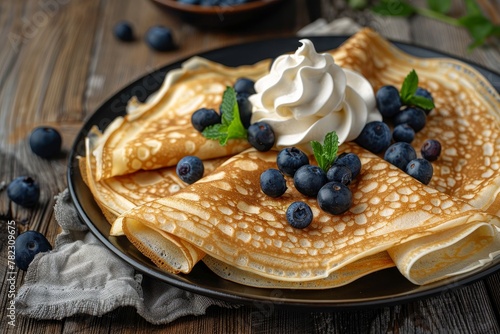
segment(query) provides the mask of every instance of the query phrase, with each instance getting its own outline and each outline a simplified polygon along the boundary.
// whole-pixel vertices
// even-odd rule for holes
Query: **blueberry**
[[[250,79],[246,78],[238,78],[233,86],[233,87],[237,94],[244,94],[251,95],[256,93],[254,86],[254,81]]]
[[[247,138],[250,144],[259,151],[263,152],[268,151],[274,146],[275,140],[275,136],[273,131],[270,125],[264,122],[257,122],[253,124],[248,128]]]
[[[309,159],[307,155],[302,151],[294,147],[290,147],[292,148],[287,148],[283,149],[278,153],[277,158],[277,167],[284,175],[288,176],[293,177],[297,170],[301,167],[305,165],[309,164]]]
[[[35,206],[38,202],[39,197],[40,193],[40,189],[38,183],[32,178],[28,176],[21,176],[16,178],[8,185],[7,190],[8,197],[17,204],[27,208]]]
[[[21,234],[16,238],[15,245],[15,262],[16,266],[22,270],[26,271],[33,260],[36,254],[42,252],[46,252],[52,249],[52,247],[44,235],[38,232],[34,231],[28,231]]]
[[[179,2],[184,4],[193,5],[198,5],[200,2],[200,0],[176,0]]]
[[[415,95],[424,97],[432,101],[432,102],[434,101],[433,98],[432,94],[426,89],[422,88],[423,87],[418,87],[415,93]],[[430,114],[428,113],[433,109],[424,109],[424,111],[426,114]]]
[[[351,207],[352,203],[352,193],[349,188],[345,185],[339,182],[328,182],[319,191],[317,196],[317,200],[318,204],[322,210],[331,214],[337,215],[341,214],[345,212]]]
[[[159,51],[163,51],[174,50],[175,46],[172,33],[170,29],[166,27],[162,26],[154,26],[149,29],[146,34],[146,43],[153,49]]]
[[[113,30],[115,37],[122,41],[131,41],[135,38],[134,37],[133,29],[130,23],[125,21],[120,21],[122,22],[118,22],[114,27]]]
[[[271,197],[275,198],[279,197],[284,194],[287,188],[286,181],[283,175],[279,170],[275,169],[267,169],[261,174],[260,178],[260,182],[261,190],[267,195]]]
[[[418,158],[410,161],[407,165],[405,169],[406,173],[419,181],[424,184],[427,185],[430,181],[433,175],[433,167],[431,163],[427,160],[422,158]]]
[[[432,139],[427,139],[423,144],[421,148],[421,153],[423,158],[429,161],[436,161],[439,156],[441,152],[441,145],[439,141]]]
[[[350,169],[346,166],[335,163],[331,166],[327,172],[327,179],[328,181],[332,181],[339,182],[346,185],[349,185],[352,180],[352,173]]]
[[[186,183],[191,184],[199,180],[203,176],[204,172],[204,166],[202,160],[195,156],[186,156],[179,161],[176,168],[176,172],[180,179]]]
[[[373,153],[379,153],[387,149],[391,143],[391,131],[388,125],[381,121],[373,121],[366,124],[359,136],[355,140],[357,144]]]
[[[404,171],[409,161],[417,158],[415,150],[411,145],[405,142],[398,142],[391,145],[385,152],[384,159]]]
[[[238,106],[241,121],[243,125],[246,129],[250,126],[253,106],[252,105],[248,98],[248,94],[240,93],[241,94],[237,94],[236,98]]]
[[[300,229],[306,228],[312,222],[313,216],[312,210],[308,204],[304,202],[300,201],[293,202],[287,209],[286,214],[287,220],[292,227]]]
[[[335,164],[339,164],[344,165],[350,169],[352,176],[353,179],[357,177],[360,173],[362,166],[361,162],[359,158],[356,154],[344,152],[338,156],[335,161]]]
[[[414,107],[408,107],[399,112],[393,119],[395,126],[405,123],[414,129],[415,132],[418,132],[424,128],[426,123],[426,114],[422,109]]]
[[[384,86],[379,89],[376,93],[376,101],[377,107],[382,116],[386,118],[391,118],[395,116],[399,111],[402,105],[398,89],[396,87],[388,85],[389,86]]]
[[[403,123],[396,126],[395,125],[392,136],[394,141],[397,142],[404,142],[411,143],[414,139],[415,135],[415,131],[411,126],[406,123]]]
[[[293,178],[295,187],[301,194],[311,197],[317,196],[318,192],[323,185],[328,182],[326,174],[320,167],[312,165],[304,165],[298,169],[295,173]]]
[[[201,108],[192,113],[191,120],[192,124],[195,129],[201,132],[208,126],[216,124],[221,123],[221,116],[213,109]]]
[[[47,159],[55,157],[61,152],[62,138],[59,132],[54,128],[46,126],[38,127],[33,130],[29,138],[29,142],[32,152],[41,157]]]

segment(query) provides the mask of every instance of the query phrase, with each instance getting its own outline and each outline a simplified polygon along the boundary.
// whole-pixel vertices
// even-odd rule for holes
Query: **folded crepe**
[[[276,152],[260,153],[250,149],[231,158],[206,177],[174,194],[139,205],[120,215],[113,225],[119,226],[132,243],[161,268],[176,273],[187,273],[202,259],[217,274],[240,283],[262,287],[321,288],[340,286],[368,273],[396,265],[402,274],[415,284],[424,284],[479,268],[494,260],[499,251],[500,176],[498,172],[500,160],[500,97],[486,79],[470,66],[451,59],[420,59],[404,53],[372,31],[365,29],[331,52],[337,64],[357,71],[367,78],[375,89],[388,84],[399,86],[412,68],[419,74],[420,85],[432,92],[436,108],[428,115],[426,127],[417,134],[413,146],[418,148],[428,138],[438,139],[444,147],[439,159],[433,163],[434,175],[429,185],[425,186],[382,159],[352,143],[341,144],[340,151],[357,152],[363,163],[362,173],[351,186],[354,196],[352,208],[344,215],[334,216],[322,212],[314,199],[306,199],[289,183],[287,193],[278,199],[269,198],[260,191],[259,176],[266,168],[276,168]],[[293,229],[286,221],[285,210],[295,200],[306,200],[314,211],[314,222],[304,230]],[[169,94],[177,95],[172,85]],[[155,97],[160,100],[164,90]],[[93,150],[98,166],[100,161]]]
[[[258,180],[263,171],[276,165],[276,152],[262,153],[250,150],[233,157],[210,175],[173,195],[150,202],[129,211],[118,218],[127,236],[129,225],[145,225],[184,240],[213,258],[248,273],[273,280],[299,282],[312,281],[327,278],[331,273],[356,261],[388,251],[397,265],[416,267],[418,275],[412,275],[412,268],[403,272],[411,282],[422,284],[456,273],[448,271],[457,267],[475,268],[495,255],[500,245],[499,231],[500,223],[499,218],[476,209],[465,202],[423,185],[394,166],[352,144],[342,146],[346,151],[358,153],[364,167],[356,182],[350,185],[354,198],[352,207],[346,214],[332,215],[321,211],[314,198],[303,198],[290,181],[285,195],[273,199],[261,192]],[[285,212],[291,202],[306,201],[311,207],[314,217],[310,226],[304,229],[293,228],[286,221]],[[415,243],[423,249],[412,247],[408,253],[404,245],[417,239],[426,241]],[[443,267],[436,253],[447,255],[447,265]],[[175,251],[165,247],[164,253],[171,256]],[[230,279],[238,280],[236,272],[230,272]],[[187,260],[179,258],[174,262],[187,264]],[[131,232],[133,244],[138,234]],[[489,256],[477,258],[479,254]]]
[[[114,176],[127,174],[140,170],[151,170],[175,165],[182,158],[187,155],[195,155],[204,160],[226,156],[240,152],[250,146],[246,140],[230,140],[226,146],[222,147],[215,141],[206,139],[198,132],[193,130],[191,119],[193,112],[202,107],[219,111],[223,91],[241,77],[255,79],[268,71],[269,60],[263,61],[257,64],[232,68],[197,57],[193,57],[183,64],[182,68],[170,71],[167,75],[161,89],[150,97],[144,104],[133,98],[127,107],[127,115],[115,119],[93,145],[91,153],[96,158],[96,166],[94,178],[97,181]]]
[[[79,157],[79,167],[84,181],[89,188],[97,204],[110,224],[114,222],[119,215],[137,206],[156,199],[169,196],[184,188],[187,184],[180,180],[176,173],[176,167],[165,167],[153,170],[140,170],[136,172],[128,174],[115,176],[98,181],[94,178],[96,166],[96,158],[91,154],[87,154],[87,157]],[[85,142],[86,152],[91,152],[95,142],[98,141],[101,135],[97,128],[92,127]],[[213,170],[224,162],[226,158],[216,158],[203,161],[204,169],[204,175],[210,174]],[[111,235],[123,235],[122,227],[115,224],[110,232]]]

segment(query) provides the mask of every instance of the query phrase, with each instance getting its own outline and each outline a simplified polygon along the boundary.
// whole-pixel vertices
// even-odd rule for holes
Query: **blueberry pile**
[[[432,178],[433,172],[431,161],[435,161],[441,153],[441,143],[434,139],[427,140],[422,146],[420,151],[422,158],[418,158],[415,148],[411,145],[417,133],[424,128],[431,109],[425,109],[412,105],[405,105],[401,98],[398,89],[389,85],[380,88],[376,93],[377,107],[383,117],[384,121],[374,121],[366,124],[361,133],[355,141],[359,145],[375,154],[384,154],[384,159],[424,184],[428,184]],[[433,101],[431,93],[422,87],[418,87],[415,92],[415,96],[420,96]]]
[[[260,186],[263,193],[271,197],[278,198],[287,191],[286,177],[292,178],[294,186],[299,192],[307,197],[316,197],[319,207],[324,211],[336,215],[346,212],[352,206],[352,194],[348,186],[361,172],[361,162],[358,156],[353,153],[343,153],[337,157],[332,166],[325,172],[320,167],[310,164],[308,156],[296,147],[284,148],[278,153],[276,161],[278,169],[271,168],[264,171],[260,178]],[[306,202],[302,201],[292,202],[286,212],[286,217],[291,226],[295,228],[306,228],[312,221],[313,217],[312,210]]]

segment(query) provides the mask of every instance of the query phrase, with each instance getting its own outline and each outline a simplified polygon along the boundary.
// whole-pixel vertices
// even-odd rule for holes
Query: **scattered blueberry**
[[[411,126],[406,123],[403,123],[396,126],[395,125],[392,136],[394,141],[397,142],[405,142],[410,143],[414,140],[415,136],[415,131]]]
[[[339,182],[328,182],[320,189],[317,196],[317,200],[318,204],[323,211],[336,215],[341,214],[345,212],[351,207],[352,203],[352,193],[349,188],[345,185]]]
[[[246,78],[238,78],[233,86],[233,87],[237,94],[244,94],[251,95],[256,93],[254,86],[254,81],[250,79]]]
[[[267,169],[261,174],[260,179],[260,185],[263,192],[267,195],[271,197],[275,198],[279,197],[284,194],[287,188],[286,181],[283,175],[279,170],[275,169]]]
[[[42,252],[46,252],[52,249],[52,247],[44,235],[36,231],[31,230],[20,234],[16,239],[15,244],[15,263],[18,268],[22,270],[26,271],[33,260],[36,254]]]
[[[356,143],[373,153],[379,153],[387,149],[391,143],[391,131],[388,125],[381,121],[374,121],[366,124],[359,136],[355,139]]]
[[[268,151],[274,146],[275,140],[275,136],[273,131],[270,125],[264,122],[257,122],[253,124],[248,128],[247,138],[250,144],[259,151],[263,152]]]
[[[292,148],[287,148],[283,149],[278,153],[277,158],[277,167],[284,175],[288,176],[293,177],[297,170],[301,167],[305,165],[309,164],[309,159],[307,155],[302,151],[294,147],[290,147]]]
[[[287,208],[286,215],[287,220],[292,227],[300,229],[306,228],[311,223],[313,218],[313,214],[310,207],[307,203],[300,201],[296,201],[298,202],[294,202]]]
[[[331,166],[327,172],[327,179],[328,181],[332,181],[339,182],[345,185],[349,185],[352,180],[353,179],[351,170],[346,166],[335,163]]]
[[[353,179],[357,177],[360,173],[362,165],[360,160],[358,156],[356,155],[357,154],[344,152],[338,156],[335,161],[335,164],[339,164],[347,166],[351,171]]]
[[[426,185],[429,183],[433,175],[433,167],[431,163],[427,160],[422,158],[418,158],[410,161],[407,165],[405,169],[406,173]]]
[[[320,167],[312,165],[304,165],[298,169],[295,173],[293,178],[295,187],[301,194],[308,196],[313,197],[317,196],[318,192],[323,185],[328,182],[326,174]]]
[[[122,41],[131,41],[134,39],[134,35],[132,25],[128,22],[124,21],[120,21],[122,22],[118,22],[114,27],[113,30],[115,37]]]
[[[385,160],[404,171],[408,163],[412,160],[417,158],[415,150],[411,145],[405,142],[398,142],[391,145],[386,151],[384,157]]]
[[[35,206],[38,202],[39,197],[40,193],[40,189],[38,183],[32,178],[28,176],[21,176],[16,178],[8,185],[7,190],[8,197],[17,204],[27,208]]]
[[[427,139],[423,144],[421,148],[421,153],[423,158],[429,161],[433,161],[437,160],[437,159],[441,153],[441,145],[439,141],[437,140],[431,139]]]
[[[55,157],[61,152],[62,138],[59,132],[54,128],[46,126],[38,127],[33,130],[29,138],[29,142],[32,152],[41,157],[46,159]]]
[[[176,168],[176,172],[180,179],[186,183],[191,184],[199,180],[203,176],[204,172],[204,166],[202,160],[195,156],[186,156],[179,161]]]
[[[152,48],[158,51],[163,51],[174,50],[175,46],[172,33],[170,29],[166,27],[162,26],[154,26],[149,29],[146,34],[146,43]]]
[[[426,114],[422,109],[413,107],[408,107],[399,112],[393,119],[395,126],[401,124],[405,123],[414,129],[415,132],[419,132],[422,128],[423,129],[426,123]]]
[[[215,110],[211,109],[204,108],[200,108],[193,113],[191,119],[192,124],[195,129],[201,132],[208,126],[216,124],[221,123],[221,117]]]
[[[382,116],[386,118],[391,118],[395,116],[399,111],[402,105],[398,89],[393,86],[388,85],[380,88],[376,93],[376,101],[377,107]]]
[[[424,97],[434,102],[432,94],[426,89],[422,88],[423,87],[418,87],[415,93],[415,95]],[[426,114],[430,114],[428,113],[433,109],[424,109],[424,111]]]
[[[248,98],[248,94],[241,93],[236,95],[236,98],[238,106],[241,121],[243,125],[246,129],[250,126],[251,122],[252,110],[253,107],[251,103]]]

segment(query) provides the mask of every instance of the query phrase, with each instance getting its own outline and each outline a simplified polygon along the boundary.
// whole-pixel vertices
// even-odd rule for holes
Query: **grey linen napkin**
[[[56,196],[56,203],[54,209],[56,220],[63,230],[57,237],[52,251],[38,254],[28,268],[24,283],[20,288],[16,297],[16,310],[22,315],[38,319],[62,319],[73,315],[84,314],[99,316],[123,306],[133,306],[146,321],[155,324],[164,324],[186,315],[203,315],[211,304],[222,307],[235,307],[239,306],[185,291],[153,278],[135,272],[133,268],[115,255],[94,236],[80,220],[67,189]]]

